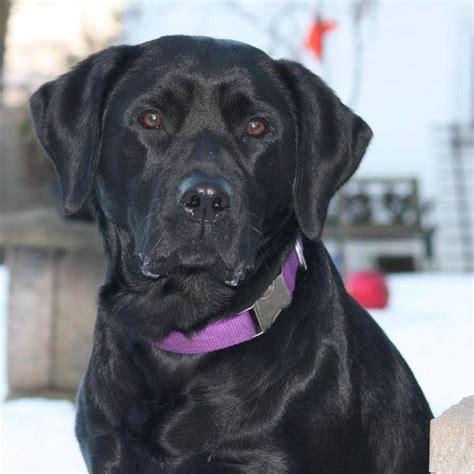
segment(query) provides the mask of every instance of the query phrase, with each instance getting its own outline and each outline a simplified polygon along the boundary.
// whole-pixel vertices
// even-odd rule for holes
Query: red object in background
[[[319,14],[311,26],[308,36],[306,40],[306,46],[317,56],[319,60],[322,60],[323,54],[323,38],[325,34],[333,30],[337,25],[336,21],[331,20],[323,21]]]
[[[384,275],[380,272],[374,271],[362,271],[349,274],[345,283],[348,293],[361,305],[368,309],[383,308],[387,306],[389,295]]]

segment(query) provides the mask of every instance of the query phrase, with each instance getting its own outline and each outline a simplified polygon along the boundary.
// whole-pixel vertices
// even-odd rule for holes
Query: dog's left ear
[[[343,185],[356,170],[372,137],[372,130],[362,119],[341,102],[331,89],[317,76],[298,63],[282,60],[277,63],[282,75],[292,92],[296,107],[296,113],[298,120],[298,142],[296,174],[293,190],[295,211],[302,232],[310,239],[318,239],[321,235],[330,200],[338,189]]]
[[[30,97],[30,109],[37,136],[54,167],[60,182],[62,194],[62,206],[65,214],[75,213],[82,207],[91,190],[97,157],[101,131],[101,116],[107,92],[114,80],[118,77],[127,57],[128,46],[119,46],[110,48],[95,54],[82,61],[71,71],[58,78],[43,85]]]

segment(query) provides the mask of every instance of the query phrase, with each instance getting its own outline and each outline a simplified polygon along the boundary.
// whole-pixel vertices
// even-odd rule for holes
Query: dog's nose
[[[182,207],[185,211],[186,216],[190,219],[196,221],[203,221],[214,222],[218,216],[223,214],[230,206],[231,202],[232,188],[229,182],[225,179],[221,177],[211,177],[195,175],[185,178],[179,188],[178,206]]]

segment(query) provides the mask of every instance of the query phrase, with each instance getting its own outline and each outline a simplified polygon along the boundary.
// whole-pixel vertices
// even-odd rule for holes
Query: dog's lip
[[[161,278],[165,274],[161,274],[151,270],[150,267],[152,265],[152,261],[150,257],[139,252],[138,256],[141,262],[140,268],[143,275],[150,278],[157,279]]]
[[[146,277],[157,280],[184,269],[187,270],[199,270],[204,271],[208,270],[216,276],[216,272],[212,271],[212,268],[219,259],[223,263],[218,253],[214,251],[200,259],[199,254],[193,255],[191,259],[183,262],[180,258],[174,259],[174,263],[167,264],[171,257],[154,259],[148,255],[142,253],[138,253],[141,273]],[[232,287],[238,287],[243,283],[251,266],[240,263],[237,268],[229,268],[224,265],[225,270],[219,279],[227,286]]]
[[[229,280],[225,280],[224,282],[227,286],[234,287],[238,287],[242,284],[245,279],[248,268],[242,267],[238,267],[234,272],[231,279]]]

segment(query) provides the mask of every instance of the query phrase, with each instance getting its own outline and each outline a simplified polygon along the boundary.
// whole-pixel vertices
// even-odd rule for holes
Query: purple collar
[[[255,304],[246,310],[234,316],[212,322],[203,328],[189,335],[174,331],[168,334],[164,339],[154,342],[153,345],[165,351],[182,354],[193,354],[213,352],[245,342],[266,332],[276,319],[281,311],[291,303],[296,280],[297,271],[300,266],[306,269],[306,265],[303,255],[301,241],[297,240],[295,247],[290,254],[281,272],[264,294]]]

